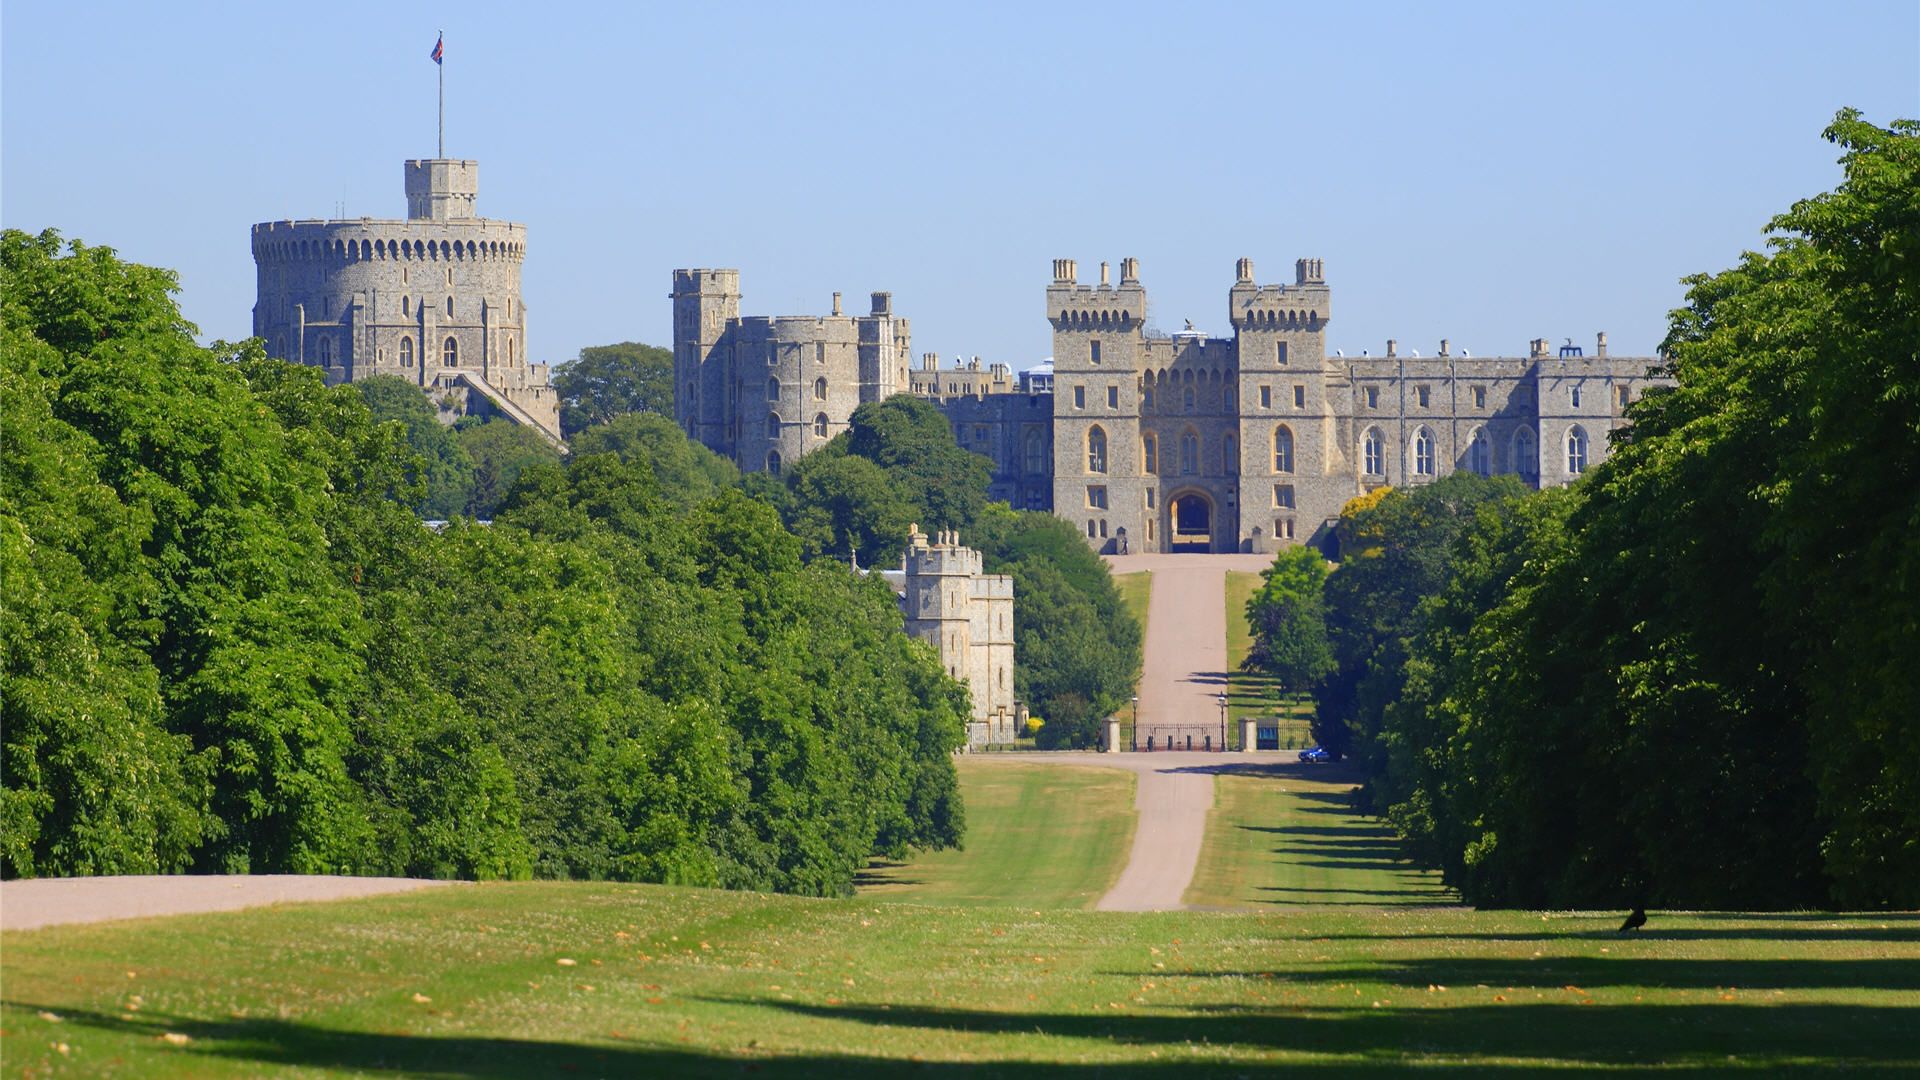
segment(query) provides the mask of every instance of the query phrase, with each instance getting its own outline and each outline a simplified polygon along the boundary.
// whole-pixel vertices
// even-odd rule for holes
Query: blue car
[[[1313,747],[1299,752],[1298,761],[1305,763],[1330,763],[1333,759],[1331,753],[1322,747]]]

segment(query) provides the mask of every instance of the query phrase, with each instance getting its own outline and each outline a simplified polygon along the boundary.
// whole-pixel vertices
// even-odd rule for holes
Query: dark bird
[[[1648,920],[1644,908],[1636,907],[1625,920],[1619,930],[1620,933],[1636,930],[1644,926]]]

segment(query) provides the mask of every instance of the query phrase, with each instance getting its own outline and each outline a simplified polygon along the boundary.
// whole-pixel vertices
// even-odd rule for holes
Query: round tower
[[[557,405],[545,365],[529,362],[520,278],[526,235],[525,225],[476,217],[477,162],[432,158],[405,162],[406,219],[289,220],[256,224],[251,231],[258,286],[252,328],[272,356],[322,368],[331,384],[385,373],[407,379],[460,411],[495,411],[558,438]]]

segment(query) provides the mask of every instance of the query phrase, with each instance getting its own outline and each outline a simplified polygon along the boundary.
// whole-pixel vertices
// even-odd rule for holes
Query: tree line
[[[4,737],[0,872],[10,876],[156,872],[314,872],[476,877],[591,877],[843,894],[870,856],[958,844],[965,825],[950,754],[963,740],[965,689],[945,676],[931,647],[905,637],[890,589],[824,560],[810,562],[770,506],[726,486],[689,505],[663,492],[652,471],[605,452],[525,465],[483,528],[461,518],[434,532],[416,514],[430,470],[402,422],[378,422],[358,387],[326,388],[318,372],[266,358],[256,345],[200,347],[172,301],[173,275],[118,260],[109,249],[10,231],[0,238],[4,363],[0,365],[0,524]]]
[[[1882,129],[1847,111],[1825,133],[1841,149],[1845,180],[1835,191],[1802,201],[1771,221],[1769,248],[1720,273],[1693,276],[1661,352],[1673,384],[1636,401],[1607,461],[1567,489],[1530,493],[1510,479],[1456,475],[1419,488],[1377,492],[1348,505],[1335,530],[1340,563],[1320,587],[1289,571],[1248,616],[1273,640],[1267,656],[1316,692],[1316,736],[1363,766],[1365,799],[1471,902],[1490,906],[1863,907],[1920,905],[1920,271],[1920,125],[1906,120]]]

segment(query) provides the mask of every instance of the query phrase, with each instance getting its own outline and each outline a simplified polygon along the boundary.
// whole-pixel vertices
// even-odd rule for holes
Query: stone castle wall
[[[682,269],[673,273],[676,419],[690,437],[736,462],[742,469],[777,471],[845,430],[854,409],[864,402],[879,401],[906,388],[910,336],[909,321],[892,315],[890,293],[873,292],[868,316],[845,316],[837,293],[830,316],[741,317],[738,270]]]

